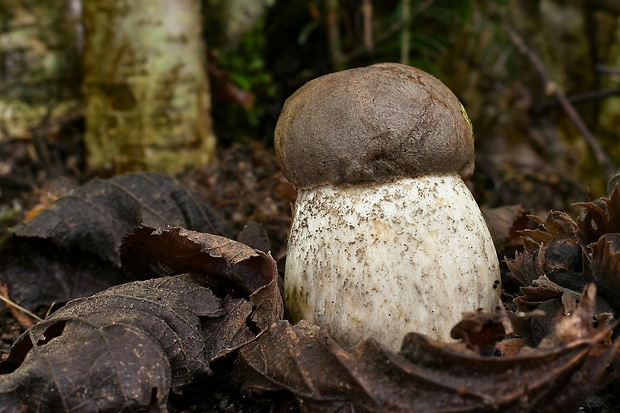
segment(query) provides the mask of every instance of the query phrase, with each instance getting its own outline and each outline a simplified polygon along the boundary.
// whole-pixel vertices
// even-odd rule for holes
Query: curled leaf
[[[143,224],[155,227],[165,227],[169,225],[185,226],[199,231],[223,234],[225,230],[216,214],[209,205],[195,196],[172,178],[157,173],[140,172],[126,174],[106,180],[94,179],[67,195],[61,198],[32,218],[16,226],[13,231],[16,236],[49,239],[57,246],[64,249],[76,249],[88,252],[118,266],[120,262],[117,248],[123,235],[135,226]]]
[[[170,387],[170,365],[158,343],[150,338],[145,332],[124,324],[112,324],[102,327],[74,319],[50,319],[34,327],[15,344],[8,360],[0,364],[0,412],[71,412],[129,411],[166,412],[165,404]],[[8,367],[17,367],[14,371]]]
[[[42,210],[36,215],[13,228],[14,235],[0,252],[0,274],[9,286],[13,299],[23,306],[32,310],[39,306],[47,307],[54,303],[63,303],[71,299],[92,294],[125,281],[120,270],[120,258],[118,248],[122,237],[135,226],[143,224],[164,228],[168,225],[181,225],[195,230],[221,234],[226,232],[217,215],[209,205],[194,195],[174,179],[160,174],[142,172],[126,174],[106,180],[95,179],[67,194]]]
[[[121,411],[123,406],[135,406],[135,411],[156,404],[163,408],[170,388],[179,389],[197,378],[210,376],[210,355],[206,350],[206,335],[201,325],[203,317],[214,318],[224,315],[219,299],[189,276],[176,277],[135,282],[114,287],[90,297],[72,301],[47,320],[26,331],[14,344],[7,360],[0,364],[0,395],[1,405],[14,405],[21,395],[28,393],[37,395],[25,403],[32,411],[60,411]]]
[[[577,237],[582,245],[586,246],[592,243],[597,242],[600,237],[608,233],[616,233],[620,232],[620,189],[616,184],[610,193],[608,198],[603,197],[593,202],[584,202],[575,204],[584,208],[584,215],[577,220],[578,226]]]
[[[508,238],[510,237],[516,222],[524,213],[523,207],[520,205],[511,205],[491,209],[487,208],[482,208],[481,211],[490,233],[495,247],[497,251],[502,251]]]
[[[276,264],[270,256],[234,241],[212,235],[175,228],[165,231],[140,226],[126,237],[121,259],[131,270],[147,276],[164,272],[169,276],[119,285],[89,297],[72,301],[52,315],[49,319],[27,330],[14,344],[8,357],[0,366],[0,411],[56,411],[60,412],[127,411],[165,412],[169,391],[180,392],[188,385],[213,376],[212,364],[236,351],[253,340],[282,315],[282,305],[277,286]]]
[[[455,339],[460,339],[469,344],[480,345],[494,345],[498,338],[502,338],[514,332],[513,328],[507,313],[503,305],[497,305],[493,313],[488,313],[479,309],[475,312],[469,312],[463,313],[462,320],[451,330],[451,337]],[[479,337],[477,335],[486,330],[490,330]]]
[[[414,333],[406,335],[400,354],[393,353],[372,339],[366,340],[350,351],[344,350],[330,338],[328,331],[302,322],[293,327],[285,321],[276,322],[267,333],[241,350],[236,362],[234,376],[245,392],[256,397],[265,396],[272,392],[284,392],[297,400],[302,412],[328,412],[345,411],[368,412],[430,412],[445,411],[476,412],[494,410],[506,412],[554,412],[575,410],[585,398],[602,387],[612,376],[605,370],[617,354],[619,342],[610,343],[612,327],[607,324],[596,328],[592,325],[593,295],[594,287],[589,287],[582,298],[583,305],[561,324],[544,346],[533,349],[526,347],[515,356],[498,358],[481,356],[461,345],[436,342]]]
[[[263,330],[274,321],[283,317],[283,306],[277,283],[277,272],[276,263],[270,255],[230,239],[210,234],[201,233],[178,227],[161,230],[143,226],[134,228],[132,232],[125,237],[121,246],[121,259],[124,269],[131,275],[143,278],[189,273],[201,276],[201,282],[217,294],[248,298],[254,307],[253,320]]]
[[[601,295],[605,297],[609,302],[620,309],[620,233],[609,233],[601,236],[597,242],[589,246],[592,252],[591,257],[591,271],[594,281],[600,289]]]

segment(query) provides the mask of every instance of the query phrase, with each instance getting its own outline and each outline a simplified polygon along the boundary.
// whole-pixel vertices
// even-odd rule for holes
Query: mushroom
[[[471,176],[474,166],[474,148],[471,124],[463,107],[453,93],[438,79],[418,69],[401,64],[385,63],[328,74],[308,82],[286,100],[275,130],[275,149],[282,171],[298,190],[287,249],[284,292],[289,321],[303,320],[320,325],[329,325],[332,336],[344,345],[351,346],[370,336],[397,351],[405,333],[416,331],[438,340],[449,340],[450,329],[460,320],[462,312],[480,308],[491,310],[499,299],[499,265],[491,236],[476,202],[462,179]]]

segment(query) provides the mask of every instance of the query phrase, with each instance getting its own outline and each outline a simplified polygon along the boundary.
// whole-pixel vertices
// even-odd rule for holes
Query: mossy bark
[[[69,0],[50,1],[46,0],[5,0],[0,5],[0,109],[0,139],[8,136],[22,138],[28,137],[35,128],[45,127],[50,132],[49,126],[61,124],[63,119],[78,111],[80,104],[80,84],[78,43],[79,35],[77,14],[71,10]]]
[[[86,139],[89,167],[98,170],[105,169],[120,172],[132,170],[148,170],[174,174],[189,166],[207,163],[213,157],[215,142],[210,115],[210,99],[208,79],[205,71],[206,55],[201,33],[200,0],[89,0],[84,2],[85,49],[83,62],[84,76],[83,89],[86,99]]]

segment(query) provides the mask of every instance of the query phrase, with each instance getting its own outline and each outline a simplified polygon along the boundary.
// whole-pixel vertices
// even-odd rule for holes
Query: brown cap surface
[[[473,172],[474,144],[470,122],[456,96],[438,79],[416,68],[396,63],[383,63],[361,68],[351,69],[322,76],[307,83],[286,100],[275,130],[275,150],[284,174],[296,187],[305,188],[329,183],[338,185],[383,182],[405,177],[456,172],[467,178]]]

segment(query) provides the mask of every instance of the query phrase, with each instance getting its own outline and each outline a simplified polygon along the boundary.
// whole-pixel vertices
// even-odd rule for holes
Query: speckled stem
[[[434,339],[449,340],[450,329],[460,320],[462,311],[471,311],[477,308],[492,309],[499,299],[499,265],[491,237],[475,200],[460,177],[455,174],[401,179],[394,182],[362,186],[336,187],[330,185],[299,191],[288,247],[285,281],[285,297],[289,317],[293,322],[302,319],[321,325],[329,324],[333,336],[345,345],[353,345],[371,335],[393,350],[399,350],[404,334],[414,331],[425,334]]]

